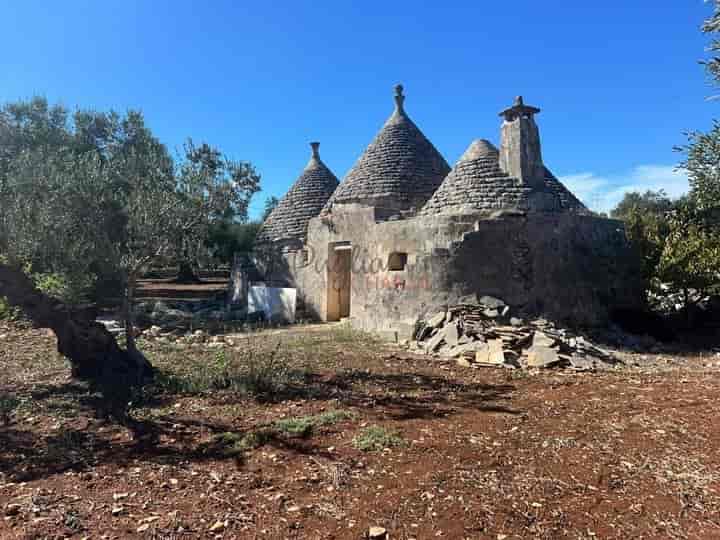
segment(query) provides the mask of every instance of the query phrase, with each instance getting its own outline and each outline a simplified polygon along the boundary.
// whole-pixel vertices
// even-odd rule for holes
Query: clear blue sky
[[[671,148],[683,141],[683,130],[708,128],[718,106],[705,98],[713,92],[699,63],[707,42],[698,29],[712,7],[701,0],[653,0],[467,2],[341,1],[326,2],[152,1],[0,1],[0,102],[41,95],[72,108],[142,109],[150,126],[169,147],[178,148],[187,136],[216,145],[233,158],[251,160],[263,175],[263,191],[252,205],[256,215],[267,195],[282,195],[308,161],[310,140],[320,140],[323,160],[342,178],[392,111],[392,86],[399,81],[405,85],[408,113],[452,165],[473,138],[499,139],[498,113],[517,94],[544,110],[539,116],[545,163],[593,206],[602,208],[611,192],[634,186],[666,185],[670,191],[681,190],[684,180],[671,172],[679,157]]]

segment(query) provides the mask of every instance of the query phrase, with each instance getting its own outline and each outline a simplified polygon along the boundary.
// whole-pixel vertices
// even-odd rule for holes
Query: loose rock
[[[547,346],[533,345],[527,352],[527,363],[528,367],[538,367],[545,368],[557,364],[560,360],[557,351]]]
[[[15,516],[19,514],[21,510],[22,506],[18,504],[11,503],[6,506],[4,511],[6,516]]]
[[[452,306],[445,312],[439,312],[424,324],[416,335],[417,341],[409,346],[431,354],[438,354],[444,358],[454,358],[461,367],[491,366],[515,368],[522,367],[534,368],[567,367],[580,371],[595,369],[599,366],[607,366],[619,362],[612,354],[594,345],[587,339],[568,330],[556,327],[553,323],[541,318],[528,322],[516,317],[509,317],[510,309],[501,299],[483,296],[476,302],[470,302],[470,297],[463,297],[464,303]]]

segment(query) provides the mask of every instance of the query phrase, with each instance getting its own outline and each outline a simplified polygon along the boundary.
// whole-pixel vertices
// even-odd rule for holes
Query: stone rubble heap
[[[175,331],[165,331],[158,326],[154,325],[141,332],[141,337],[149,341],[153,341],[157,343],[176,343],[189,345],[195,347],[218,348],[225,346],[235,346],[240,344],[241,338],[221,335],[211,335],[201,329],[179,333]]]
[[[612,354],[598,347],[582,336],[565,329],[558,328],[551,322],[541,319],[526,322],[510,315],[510,308],[502,300],[488,296],[484,296],[477,300],[473,297],[469,297],[429,318],[419,326],[411,348],[422,352],[456,360],[458,364],[467,367],[545,368],[554,367],[566,367],[581,371],[585,371],[608,366],[620,362]]]

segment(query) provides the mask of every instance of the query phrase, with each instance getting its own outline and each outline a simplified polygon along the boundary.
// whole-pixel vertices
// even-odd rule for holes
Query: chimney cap
[[[522,96],[517,96],[514,101],[512,106],[500,112],[499,115],[505,118],[505,120],[509,121],[522,116],[532,118],[533,115],[538,113],[542,110],[536,107],[525,105]]]

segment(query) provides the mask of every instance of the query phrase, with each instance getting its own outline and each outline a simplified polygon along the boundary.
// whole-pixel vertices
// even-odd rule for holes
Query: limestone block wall
[[[542,314],[569,324],[582,326],[604,324],[613,309],[621,307],[641,307],[644,287],[639,280],[638,261],[627,242],[622,224],[618,221],[572,214],[546,214],[510,215],[481,219],[468,215],[421,217],[391,222],[377,222],[372,208],[348,205],[344,208],[335,207],[332,218],[316,218],[310,221],[305,249],[284,255],[286,263],[276,266],[275,281],[282,274],[288,285],[297,287],[308,312],[323,320],[337,315],[333,287],[344,287],[347,282],[341,275],[348,270],[350,291],[350,320],[356,327],[379,332],[397,332],[402,338],[409,335],[418,319],[468,294],[491,295],[502,298],[519,314]],[[335,249],[352,250],[350,269],[333,267]]]
[[[452,262],[448,267],[448,282],[461,282],[466,291],[501,297],[510,305],[530,314],[545,314],[568,324],[589,326],[605,324],[614,308],[642,308],[645,288],[639,274],[639,260],[629,245],[621,222],[588,216],[535,214],[530,217],[481,221],[478,230],[466,235],[453,252]]]

